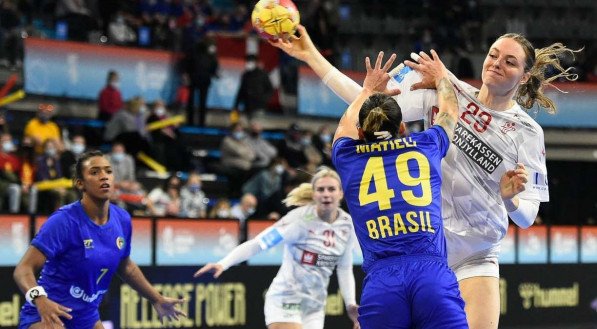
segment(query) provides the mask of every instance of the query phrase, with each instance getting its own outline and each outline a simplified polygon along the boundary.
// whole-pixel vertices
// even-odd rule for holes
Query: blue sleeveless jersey
[[[90,220],[79,201],[62,207],[49,217],[31,243],[35,247],[41,251],[47,258],[37,283],[44,287],[50,299],[62,305],[72,308],[73,321],[62,319],[67,328],[92,328],[94,323],[99,319],[98,308],[100,303],[110,284],[112,277],[116,272],[121,261],[130,255],[131,236],[132,232],[130,215],[126,211],[110,203],[109,212],[109,220],[105,225],[99,226]],[[38,318],[37,309],[26,302],[21,311],[21,322],[29,321],[34,322]]]
[[[441,161],[448,149],[450,142],[443,128],[434,126],[424,132],[412,134],[404,138],[372,142],[342,138],[335,141],[332,152],[332,160],[341,178],[346,202],[354,222],[355,229],[364,257],[363,268],[366,272],[373,262],[389,257],[413,255],[446,257],[446,250],[441,211]]]

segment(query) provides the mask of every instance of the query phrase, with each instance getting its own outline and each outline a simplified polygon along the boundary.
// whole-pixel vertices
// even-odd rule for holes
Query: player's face
[[[520,84],[526,82],[530,75],[524,72],[524,68],[526,57],[525,53],[521,45],[513,39],[509,38],[504,38],[496,41],[491,47],[487,55],[483,64],[482,75],[483,84],[487,86],[490,92],[496,94],[496,96],[505,96],[516,91]]]
[[[315,182],[314,187],[314,191],[313,198],[317,206],[318,210],[332,210],[337,208],[343,196],[343,193],[341,189],[340,184],[335,178],[329,177],[322,177]]]
[[[105,157],[99,156],[88,158],[83,164],[83,179],[79,181],[81,190],[90,197],[97,199],[109,199],[114,189],[114,178],[112,169],[109,161]]]

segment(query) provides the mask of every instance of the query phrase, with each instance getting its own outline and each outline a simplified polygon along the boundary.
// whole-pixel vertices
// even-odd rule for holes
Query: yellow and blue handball
[[[251,17],[253,26],[263,38],[270,39],[287,38],[295,33],[297,25],[300,23],[300,15],[295,4],[290,0],[260,0],[255,4]]]

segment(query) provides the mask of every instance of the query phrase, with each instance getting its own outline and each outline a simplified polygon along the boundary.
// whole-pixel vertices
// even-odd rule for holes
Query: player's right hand
[[[213,263],[208,263],[196,272],[193,276],[194,277],[196,278],[206,273],[214,271],[213,278],[217,278],[223,273],[224,269],[222,265],[221,264]]]
[[[299,24],[297,27],[297,31],[300,37],[293,35],[286,39],[280,38],[273,40],[267,40],[271,45],[278,48],[282,50],[289,55],[304,62],[308,62],[308,59],[312,57],[314,52],[316,53],[317,49],[311,39],[304,26]]]
[[[63,328],[64,324],[60,318],[64,318],[69,320],[73,318],[69,313],[72,309],[59,304],[51,300],[44,296],[36,298],[35,303],[37,309],[41,319],[42,328]]]

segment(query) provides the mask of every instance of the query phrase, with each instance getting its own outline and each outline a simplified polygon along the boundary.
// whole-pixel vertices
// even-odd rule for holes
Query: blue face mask
[[[233,138],[237,140],[243,139],[245,137],[245,133],[241,131],[236,131],[232,133]]]
[[[199,192],[201,188],[201,184],[191,184],[190,186],[189,184],[189,188],[188,186],[190,192],[195,193]]]
[[[85,148],[84,144],[76,143],[72,145],[71,151],[76,155],[78,155],[84,152]]]
[[[111,157],[115,162],[119,162],[123,160],[125,156],[125,154],[120,152],[116,152],[118,153],[112,153]]]
[[[323,143],[327,143],[326,144],[331,142],[331,135],[327,134],[323,134],[319,136],[321,137],[320,138]]]
[[[11,141],[6,141],[2,143],[2,148],[5,153],[8,153],[14,151],[15,148],[13,142]]]

